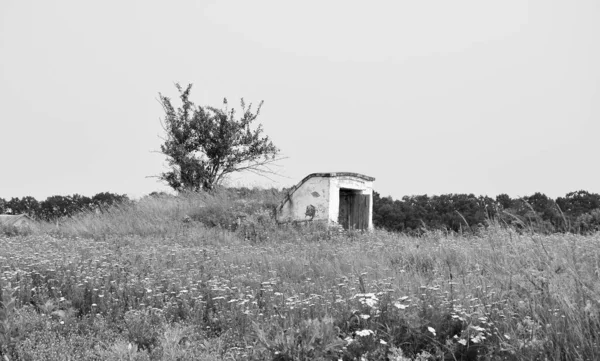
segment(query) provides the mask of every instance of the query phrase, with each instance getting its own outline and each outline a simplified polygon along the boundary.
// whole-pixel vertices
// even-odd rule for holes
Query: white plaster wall
[[[330,198],[329,215],[328,219],[330,223],[336,223],[337,225],[339,213],[339,191],[338,182],[336,178],[330,178],[330,185],[329,190]]]
[[[373,182],[360,179],[352,177],[347,177],[341,176],[343,177],[337,177],[332,179],[335,181],[338,188],[343,188],[359,190],[363,190],[372,189]],[[366,194],[368,193],[363,193]]]
[[[310,218],[305,215],[308,206],[313,205],[316,209],[316,213],[313,220],[322,220],[327,221],[329,218],[329,210],[330,182],[331,178],[323,177],[314,177],[309,179],[299,187],[283,205],[282,209],[277,213],[277,221],[284,222],[295,220],[309,220]],[[339,206],[339,194],[337,200]]]

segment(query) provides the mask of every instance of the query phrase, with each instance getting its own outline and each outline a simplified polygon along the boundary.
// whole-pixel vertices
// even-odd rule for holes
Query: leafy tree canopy
[[[242,98],[241,103],[242,114],[237,118],[235,109],[229,109],[227,99],[223,100],[223,109],[197,106],[190,100],[191,84],[184,89],[177,83],[176,85],[182,105],[176,109],[169,98],[159,94],[165,114],[163,125],[166,135],[160,151],[167,157],[170,170],[159,175],[159,179],[164,181],[176,191],[188,190],[209,190],[223,181],[226,176],[234,172],[250,171],[264,176],[275,173],[268,167],[278,160],[279,150],[267,136],[262,136],[263,130],[261,124],[251,130],[252,124],[258,116],[263,103],[261,102],[254,113],[251,104],[247,106]]]

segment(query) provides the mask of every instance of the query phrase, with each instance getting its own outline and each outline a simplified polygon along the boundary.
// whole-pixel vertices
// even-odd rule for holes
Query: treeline
[[[29,196],[7,200],[0,198],[0,214],[27,214],[36,219],[50,221],[63,217],[68,217],[83,211],[100,211],[113,205],[129,201],[128,196],[104,192],[96,194],[92,198],[76,194],[68,196],[62,196],[58,195],[49,197],[42,201],[38,201],[33,197]]]
[[[600,230],[600,195],[582,190],[568,193],[565,197],[560,197],[555,200],[541,193],[514,199],[504,193],[494,198],[486,196],[476,196],[472,194],[449,194],[430,197],[426,195],[406,196],[399,200],[394,200],[390,197],[382,197],[374,191],[373,218],[374,226],[388,230],[415,234],[428,229],[438,229],[456,231],[475,231],[493,221],[523,229],[529,229],[542,233],[565,232],[587,233]]]
[[[494,198],[469,194],[424,195],[406,196],[399,200],[395,200],[390,197],[383,197],[374,191],[373,204],[373,221],[375,226],[391,231],[418,234],[426,230],[438,229],[459,232],[475,232],[492,222],[509,225],[518,229],[528,229],[543,233],[565,232],[586,233],[600,231],[600,195],[581,190],[553,199],[541,193],[514,199],[504,193]],[[76,194],[69,196],[51,196],[41,202],[30,196],[6,200],[0,197],[0,214],[27,214],[35,219],[51,221],[85,211],[99,212],[113,205],[132,202],[127,196],[105,192],[89,197]],[[268,204],[276,204],[286,190],[253,190],[242,187],[227,189],[228,195],[237,199],[256,200],[269,200]],[[148,197],[161,196],[161,193],[153,192]]]

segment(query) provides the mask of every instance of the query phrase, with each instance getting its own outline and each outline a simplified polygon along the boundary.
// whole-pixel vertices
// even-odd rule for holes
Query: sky
[[[158,93],[177,99],[176,83],[193,85],[191,98],[196,104],[220,107],[225,96],[233,106],[243,97],[248,102],[265,102],[257,121],[286,158],[276,168],[280,175],[269,180],[250,174],[234,174],[228,181],[229,185],[289,187],[313,172],[356,172],[375,177],[374,190],[397,199],[406,195],[464,193],[493,196],[504,193],[517,197],[540,192],[554,198],[582,189],[600,194],[600,4],[597,0],[553,1],[504,0],[356,1],[125,1],[1,0],[0,9],[0,198],[32,196],[41,201],[48,196],[110,192],[139,197],[154,191],[166,191],[169,187],[152,177],[168,169],[165,156],[159,153],[164,112],[158,100]]]

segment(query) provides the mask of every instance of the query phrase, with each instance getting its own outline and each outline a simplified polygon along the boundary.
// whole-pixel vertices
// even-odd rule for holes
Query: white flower
[[[471,342],[475,343],[479,343],[485,339],[485,337],[480,335],[478,335],[474,337],[471,340]]]
[[[375,298],[368,298],[370,299],[366,299],[365,303],[370,307],[374,307],[377,303],[377,299]]]
[[[378,300],[378,299],[374,293],[367,293],[363,294],[356,294],[353,298],[358,298],[360,302],[364,305],[365,304],[369,306],[369,307],[373,307],[377,304]]]
[[[431,332],[435,337],[436,335],[436,330],[434,328],[430,327],[428,327],[428,331]]]
[[[380,340],[380,344],[385,345],[387,345],[387,342],[382,339]]]
[[[464,346],[466,346],[467,342],[465,339],[461,339],[457,341],[459,343],[463,345]]]
[[[401,302],[395,302],[394,304],[395,308],[396,306],[397,308],[402,310],[407,308],[409,306],[399,303]]]
[[[369,329],[363,329],[365,330],[356,331],[356,335],[359,336],[364,337],[375,334],[373,333],[375,332]]]
[[[370,318],[372,316],[368,315],[362,314],[360,316],[361,318],[366,320]]]

